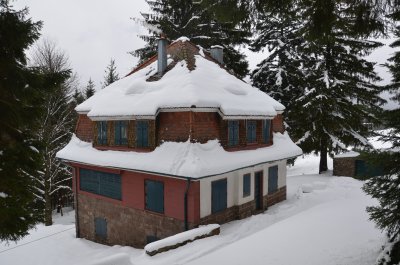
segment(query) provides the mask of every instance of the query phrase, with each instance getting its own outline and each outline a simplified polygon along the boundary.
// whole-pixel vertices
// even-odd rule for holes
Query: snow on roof
[[[335,155],[335,158],[344,158],[357,157],[361,154],[360,153],[353,151],[347,151],[349,152],[345,152],[341,154]]]
[[[69,144],[57,153],[58,158],[68,161],[104,167],[141,171],[182,177],[199,178],[213,175],[217,175],[262,163],[280,160],[301,155],[303,151],[296,145],[295,145],[287,134],[274,133],[274,143],[272,146],[260,148],[252,150],[229,152],[223,149],[218,140],[211,140],[204,144],[196,143],[191,143],[189,140],[185,142],[165,142],[159,146],[152,152],[146,153],[131,151],[101,151],[92,147],[92,143],[82,141],[74,135]]]
[[[157,60],[147,66],[97,92],[91,97],[76,107],[76,111],[83,113],[88,113],[88,117],[94,120],[110,117],[121,117],[133,118],[139,116],[156,116],[158,109],[183,108],[210,108],[219,110],[223,116],[253,116],[272,117],[284,110],[284,106],[266,94],[237,78],[215,63],[205,58],[199,54],[195,54],[195,69],[190,71],[185,60],[180,61],[168,71],[158,81],[145,81],[157,73]]]

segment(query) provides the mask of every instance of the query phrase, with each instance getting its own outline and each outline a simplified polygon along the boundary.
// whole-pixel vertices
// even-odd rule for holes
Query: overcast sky
[[[90,76],[94,81],[98,90],[105,74],[105,69],[112,57],[116,60],[117,70],[121,76],[126,74],[137,64],[137,59],[127,53],[141,47],[145,44],[138,36],[147,33],[146,29],[134,22],[131,18],[141,18],[140,12],[145,13],[150,10],[145,0],[119,0],[115,1],[105,0],[17,0],[12,3],[17,10],[27,6],[30,11],[29,15],[34,21],[43,20],[42,37],[55,41],[59,47],[68,54],[74,71],[78,73],[82,86],[86,85]],[[384,63],[393,50],[386,46],[375,51],[369,58],[381,64]],[[248,58],[251,70],[265,57],[245,50]],[[390,81],[390,75],[382,66],[379,71],[386,83]],[[391,43],[385,39],[384,43]]]

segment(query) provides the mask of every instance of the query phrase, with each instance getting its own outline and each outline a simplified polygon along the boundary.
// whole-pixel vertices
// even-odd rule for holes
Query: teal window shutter
[[[212,199],[212,213],[215,213],[220,212],[226,209],[227,207],[227,179],[222,179],[220,180],[214,181],[211,183],[212,187],[212,195],[211,193]]]
[[[137,121],[136,124],[136,131],[137,143],[137,147],[148,147],[148,121]]]
[[[127,145],[127,121],[117,121],[115,122],[114,131],[115,131],[114,135],[114,140],[116,145]]]
[[[268,172],[268,194],[270,194],[276,192],[278,189],[278,166],[271,166],[273,167],[269,167]]]
[[[231,146],[235,146],[239,144],[239,121],[228,121],[228,145]]]
[[[146,209],[152,211],[160,213],[164,213],[164,183],[159,181],[147,180],[145,180],[145,205]]]
[[[107,121],[100,121],[97,123],[98,127],[97,125],[98,132],[98,136],[97,140],[98,144],[102,145],[106,145],[107,143]]]
[[[122,200],[122,189],[121,176],[117,174],[103,172],[85,169],[80,168],[79,171],[80,189],[84,191],[100,195],[114,199]]]
[[[105,239],[107,238],[107,223],[105,219],[105,218],[96,217],[94,221],[95,221],[95,235],[98,237]]]
[[[246,197],[250,195],[251,189],[251,176],[250,174],[247,174],[243,175],[243,197]]]
[[[246,121],[247,142],[249,143],[253,143],[256,142],[256,121],[251,120],[247,120],[249,121]]]
[[[271,120],[268,119],[263,121],[263,135],[264,143],[269,143],[270,141],[270,134],[271,124]]]

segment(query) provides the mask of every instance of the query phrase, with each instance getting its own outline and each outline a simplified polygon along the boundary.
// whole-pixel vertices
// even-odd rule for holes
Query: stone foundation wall
[[[241,205],[236,205],[225,210],[221,212],[210,215],[200,219],[200,224],[207,224],[216,223],[221,224],[229,222],[234,220],[246,218],[252,215],[262,212],[269,207],[273,205],[286,199],[286,186],[285,186],[278,189],[275,193],[267,195],[263,197],[263,210],[256,210],[256,204],[255,200],[245,203]]]
[[[152,236],[161,239],[184,231],[184,222],[180,220],[144,210],[134,209],[106,201],[97,199],[83,194],[78,194],[78,207],[79,237],[85,238],[97,242],[109,245],[124,245],[139,248],[143,248],[147,243],[147,236]],[[95,226],[94,219],[97,217],[105,218],[107,225],[107,238],[103,239],[95,236]],[[193,228],[194,224],[189,224],[189,228]]]
[[[345,158],[334,158],[333,161],[333,175],[338,176],[345,176],[354,177],[356,173],[355,162],[355,160],[358,158],[356,157],[349,157]]]

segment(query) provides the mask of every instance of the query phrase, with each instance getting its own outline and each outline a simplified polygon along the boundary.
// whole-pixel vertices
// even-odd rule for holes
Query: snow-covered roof
[[[105,151],[98,150],[92,147],[92,143],[82,141],[75,136],[73,136],[69,144],[57,153],[58,158],[68,161],[97,166],[147,172],[151,173],[181,177],[199,178],[214,175],[218,175],[238,169],[248,167],[259,164],[284,159],[301,155],[302,151],[290,138],[287,134],[274,133],[274,142],[272,146],[260,148],[252,150],[229,152],[223,149],[218,140],[211,140],[204,144],[196,143],[191,143],[189,140],[185,142],[164,142],[153,151],[148,153],[129,151],[125,152],[121,151],[113,151],[109,150]]]
[[[147,118],[156,116],[158,112],[167,109],[184,109],[189,108],[206,109],[210,111],[219,111],[222,116],[227,119],[242,116],[273,117],[284,110],[284,106],[266,94],[237,78],[206,56],[202,50],[198,50],[197,54],[194,54],[194,68],[190,71],[186,60],[174,61],[169,58],[170,68],[162,77],[155,81],[147,81],[149,77],[156,76],[157,70],[157,60],[106,87],[75,108],[80,113],[87,113],[88,117],[94,120],[119,118],[124,119]],[[181,46],[188,45],[188,41],[179,40]]]
[[[334,158],[346,158],[357,157],[361,154],[360,153],[353,151],[349,151],[347,152],[342,153],[334,156],[336,157]]]

